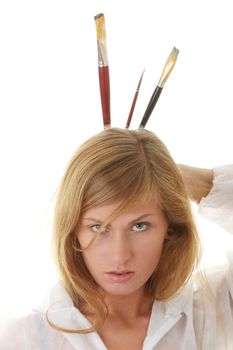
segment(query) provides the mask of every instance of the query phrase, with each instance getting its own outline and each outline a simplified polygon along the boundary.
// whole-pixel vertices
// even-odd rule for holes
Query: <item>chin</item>
[[[118,296],[124,296],[131,295],[143,288],[144,290],[144,285],[140,286],[130,286],[114,284],[116,285],[109,287],[101,287],[101,288],[104,292],[105,293],[109,295]]]

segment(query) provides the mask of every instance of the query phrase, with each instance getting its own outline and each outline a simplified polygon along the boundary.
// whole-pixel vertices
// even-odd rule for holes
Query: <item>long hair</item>
[[[175,163],[166,147],[155,134],[144,129],[131,130],[116,128],[108,128],[92,137],[80,146],[69,163],[59,188],[55,208],[53,242],[55,256],[63,283],[74,304],[81,312],[85,310],[86,306],[93,311],[95,319],[91,328],[84,330],[70,330],[71,332],[88,333],[97,330],[103,323],[108,313],[103,297],[98,291],[97,284],[86,267],[77,238],[76,231],[83,213],[91,208],[115,202],[121,200],[121,205],[109,220],[118,215],[127,207],[134,203],[135,199],[146,200],[151,200],[156,197],[168,221],[168,233],[170,238],[165,240],[160,260],[154,272],[145,284],[146,294],[157,300],[167,300],[176,295],[188,280],[199,258],[199,240],[191,213],[190,204],[179,169]],[[69,331],[54,325],[57,330]]]

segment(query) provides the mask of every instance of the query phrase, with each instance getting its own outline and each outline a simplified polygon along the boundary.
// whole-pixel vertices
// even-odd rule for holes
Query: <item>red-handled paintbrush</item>
[[[101,13],[94,17],[96,25],[97,38],[98,56],[98,63],[99,77],[100,91],[102,107],[103,118],[104,128],[111,127],[110,99],[110,85],[109,70],[107,53],[106,40],[105,20],[104,15]]]
[[[145,70],[143,70],[143,71],[138,84],[134,97],[131,107],[127,121],[126,126],[126,128],[129,128],[131,121],[135,106],[137,101],[138,95],[140,88],[143,77]]]

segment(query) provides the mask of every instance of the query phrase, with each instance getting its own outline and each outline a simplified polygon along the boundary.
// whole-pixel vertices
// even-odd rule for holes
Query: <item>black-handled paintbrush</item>
[[[175,65],[179,51],[179,50],[174,47],[169,56],[166,62],[162,73],[158,84],[156,87],[147,107],[139,127],[141,128],[145,128],[147,122],[158,100],[160,96],[164,86],[172,70]]]

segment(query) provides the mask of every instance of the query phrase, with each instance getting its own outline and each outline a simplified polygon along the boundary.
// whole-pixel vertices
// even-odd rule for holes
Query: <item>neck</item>
[[[132,294],[126,295],[105,295],[105,301],[108,307],[110,317],[127,320],[132,320],[136,318],[142,317],[146,317],[150,315],[153,302],[151,298],[145,296],[144,289],[136,291]]]

